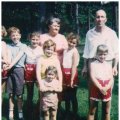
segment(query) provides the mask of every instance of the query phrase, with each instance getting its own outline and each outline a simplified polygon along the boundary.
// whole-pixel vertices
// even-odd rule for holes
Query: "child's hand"
[[[104,88],[103,88],[100,90],[103,95],[107,95],[106,89]]]
[[[3,70],[10,70],[10,68],[11,70],[10,65],[4,64],[3,66]]]
[[[86,66],[84,66],[82,70],[82,76],[84,77],[88,76],[87,75],[88,70]]]
[[[71,80],[71,85],[69,85],[73,88],[74,87],[73,84],[73,80]]]

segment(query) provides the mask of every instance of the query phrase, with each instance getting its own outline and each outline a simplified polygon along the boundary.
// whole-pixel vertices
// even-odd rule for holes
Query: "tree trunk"
[[[80,33],[79,28],[79,21],[78,17],[79,13],[78,14],[79,6],[77,2],[76,4],[76,24],[77,34],[79,34]]]

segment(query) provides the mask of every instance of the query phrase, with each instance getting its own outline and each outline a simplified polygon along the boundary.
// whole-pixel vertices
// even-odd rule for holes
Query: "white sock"
[[[19,118],[23,118],[23,112],[21,111],[19,111],[18,116],[19,114]]]
[[[9,118],[13,118],[14,117],[13,113],[13,109],[10,109],[9,112]]]

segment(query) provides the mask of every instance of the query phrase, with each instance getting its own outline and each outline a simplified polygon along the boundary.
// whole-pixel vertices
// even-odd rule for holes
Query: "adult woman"
[[[40,38],[40,45],[43,46],[44,42],[49,39],[53,40],[54,43],[55,41],[56,46],[56,50],[55,51],[57,54],[60,61],[60,63],[62,63],[63,55],[63,50],[67,48],[68,44],[67,46],[67,41],[64,35],[63,35],[59,33],[60,29],[60,22],[61,22],[59,18],[52,17],[48,20],[47,24],[48,28],[48,33],[42,34]]]

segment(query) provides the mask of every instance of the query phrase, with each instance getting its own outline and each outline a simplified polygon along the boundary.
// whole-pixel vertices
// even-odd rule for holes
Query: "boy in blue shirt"
[[[9,95],[9,120],[13,120],[14,118],[14,113],[13,115],[14,109],[14,97],[17,96],[18,113],[19,120],[23,120],[22,102],[23,89],[24,85],[24,69],[25,53],[26,45],[20,42],[21,37],[20,30],[18,28],[14,27],[10,27],[8,30],[8,32],[9,36],[12,41],[12,42],[9,46],[8,44],[9,50],[10,48],[12,62],[11,63],[6,69],[9,70],[8,78],[7,83],[7,91]]]

